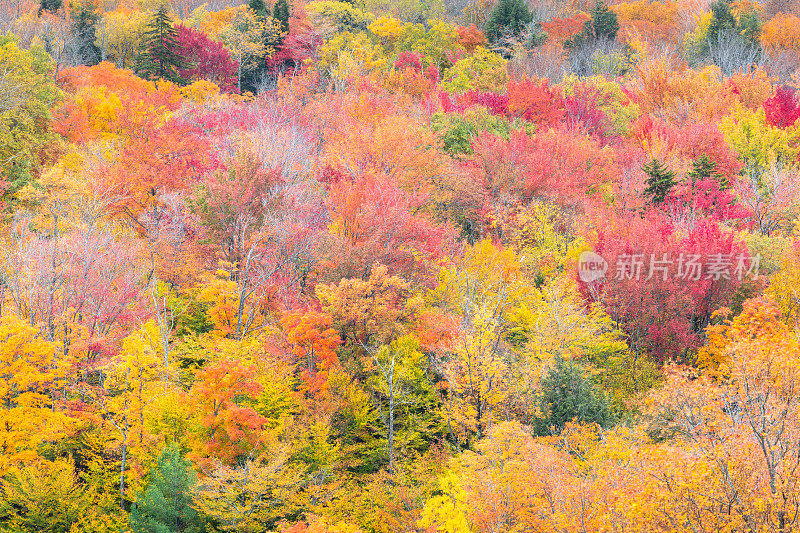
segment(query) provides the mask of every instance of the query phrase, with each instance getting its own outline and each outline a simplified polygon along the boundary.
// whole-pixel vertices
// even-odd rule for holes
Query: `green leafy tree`
[[[516,37],[520,36],[527,25],[532,19],[532,15],[526,3],[522,0],[500,0],[493,10],[484,27],[484,32],[486,36],[491,43],[496,43],[501,37]]]
[[[173,26],[172,21],[167,9],[166,5],[161,5],[145,28],[142,35],[142,51],[138,58],[137,73],[141,76],[148,78],[162,78],[180,84],[186,83],[178,74],[179,69],[188,68],[188,63],[180,53],[181,47],[178,41],[178,32]]]
[[[567,422],[574,421],[588,423],[596,423],[604,427],[611,425],[616,421],[606,395],[588,376],[578,364],[556,356],[552,369],[541,379],[541,391],[539,401],[539,414],[534,420],[534,427],[536,434],[542,436],[561,431]]]
[[[159,533],[198,532],[202,530],[203,521],[191,504],[191,489],[196,483],[196,474],[189,461],[183,458],[177,445],[171,445],[166,448],[159,457],[158,463],[151,471],[149,484],[132,509],[130,516],[131,530],[135,533]]]
[[[34,46],[26,50],[21,50],[13,37],[0,35],[0,194],[5,202],[13,199],[14,193],[26,184],[38,177],[45,148],[55,142],[55,136],[50,131],[51,108],[60,96],[52,76],[53,66],[51,58],[41,46]]]
[[[395,340],[372,355],[374,373],[367,381],[376,397],[381,419],[385,423],[389,466],[392,471],[396,467],[397,450],[411,448],[420,449],[427,448],[429,438],[441,428],[436,413],[436,399],[432,384],[426,374],[425,357],[420,350],[419,341],[412,336],[406,335]]]
[[[654,157],[649,163],[645,164],[642,170],[647,174],[646,187],[644,194],[651,204],[655,205],[663,203],[676,184],[675,173],[667,168],[665,164]]]

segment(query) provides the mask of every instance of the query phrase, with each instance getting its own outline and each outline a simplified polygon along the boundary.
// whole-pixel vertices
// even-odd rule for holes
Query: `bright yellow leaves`
[[[742,161],[751,168],[767,169],[777,164],[795,168],[797,158],[800,153],[800,126],[785,128],[777,128],[767,124],[763,107],[754,111],[739,107],[730,116],[722,119],[719,124],[719,129],[724,135],[726,140],[739,155]]]
[[[501,92],[508,80],[507,67],[507,61],[497,54],[488,50],[484,47],[478,47],[473,54],[457,61],[451,68],[446,71],[443,77],[442,88],[450,92],[461,93],[470,90]]]
[[[37,330],[13,315],[8,315],[0,318],[0,399],[3,403],[0,407],[0,475],[5,474],[14,464],[31,460],[37,456],[37,445],[63,430],[66,421],[62,414],[53,410],[53,399],[49,396],[57,390],[60,382],[64,377],[64,369],[61,361],[56,357],[54,345],[39,338]]]

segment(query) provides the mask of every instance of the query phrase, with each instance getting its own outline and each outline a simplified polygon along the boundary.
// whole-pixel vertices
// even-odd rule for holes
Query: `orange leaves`
[[[210,365],[198,373],[197,380],[190,393],[191,398],[196,402],[203,431],[195,445],[195,453],[199,458],[212,457],[231,464],[238,455],[247,453],[258,447],[261,437],[261,429],[267,420],[246,403],[251,400],[255,400],[261,393],[263,388],[254,378],[256,372],[255,368],[246,366],[235,360],[223,359]]]
[[[340,343],[339,336],[332,327],[332,320],[330,316],[319,312],[298,310],[284,316],[280,322],[286,333],[288,343],[292,346],[292,350],[299,364],[305,367],[301,373],[301,377],[312,392],[322,391],[327,385],[327,375],[330,368],[338,364],[338,359],[335,349]]]
[[[411,295],[411,284],[398,276],[391,276],[386,265],[375,264],[367,281],[359,278],[341,280],[337,285],[317,285],[317,295],[326,313],[330,314],[346,338],[356,345],[385,344],[404,333],[405,325],[416,316],[419,302],[414,300]]]
[[[549,80],[543,80],[524,79],[520,81],[509,81],[507,87],[509,112],[515,116],[521,117],[528,121],[543,125],[556,125],[564,115],[563,101],[559,89],[549,87]]]
[[[794,14],[789,14],[779,13],[764,24],[761,36],[761,42],[764,47],[771,50],[784,50],[796,54],[800,54],[800,18]]]
[[[552,43],[561,44],[570,39],[582,31],[584,23],[590,20],[590,16],[581,11],[580,13],[571,18],[557,19],[542,24],[542,29],[548,34],[548,42]]]
[[[474,23],[471,23],[468,27],[458,26],[455,28],[458,33],[458,43],[465,48],[471,54],[478,46],[484,46],[487,44],[487,40],[484,34],[476,27]]]
[[[74,91],[74,96],[56,110],[53,129],[73,142],[102,138],[115,138],[136,139],[138,135],[158,127],[164,123],[169,113],[177,109],[182,99],[177,87],[165,82],[149,82],[135,76],[131,71],[118,69],[108,62],[92,67],[76,67],[66,70],[64,76],[66,86]]]

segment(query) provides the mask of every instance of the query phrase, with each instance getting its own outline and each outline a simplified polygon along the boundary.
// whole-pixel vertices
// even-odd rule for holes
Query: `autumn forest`
[[[800,1],[790,0],[201,0],[0,0],[0,533],[412,533],[800,533]]]

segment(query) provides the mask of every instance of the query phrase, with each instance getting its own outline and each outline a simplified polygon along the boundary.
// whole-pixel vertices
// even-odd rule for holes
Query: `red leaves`
[[[508,86],[508,108],[511,115],[523,118],[527,121],[542,125],[553,126],[560,122],[564,114],[564,105],[559,88],[550,88],[548,80],[524,79],[520,81],[509,81]]]
[[[331,260],[336,266],[331,273],[333,282],[342,278],[367,277],[375,261],[385,265],[393,272],[411,280],[429,276],[431,264],[443,253],[443,247],[449,235],[448,228],[437,225],[419,213],[425,199],[422,195],[411,193],[401,189],[386,178],[368,175],[349,181],[339,181],[331,185],[327,199],[334,225]]]
[[[772,126],[782,128],[792,126],[800,117],[800,103],[797,98],[795,89],[790,87],[782,86],[775,89],[775,94],[765,101],[763,105],[765,111],[767,123]]]
[[[221,43],[211,40],[203,33],[181,25],[176,26],[178,42],[182,56],[191,64],[190,68],[180,70],[179,75],[183,78],[189,80],[201,79],[210,81],[218,85],[222,91],[235,92],[237,85],[237,62],[233,60],[229,52]]]
[[[609,314],[621,325],[634,349],[645,349],[659,360],[686,356],[699,346],[702,334],[714,310],[730,304],[736,290],[742,281],[735,271],[741,258],[746,269],[750,266],[746,247],[729,232],[724,232],[714,220],[700,219],[688,233],[681,236],[664,216],[651,211],[645,217],[605,218],[598,220],[599,236],[594,251],[607,260],[609,269],[602,281],[583,286],[586,291],[601,302]],[[716,276],[713,271],[715,262],[727,265],[727,276]]]
[[[598,142],[584,135],[558,130],[549,130],[532,137],[521,131],[512,132],[510,140],[506,141],[498,136],[486,134],[473,141],[475,156],[470,166],[474,176],[479,177],[492,197],[510,193],[517,195],[526,202],[535,197],[544,197],[576,204],[582,203],[597,193],[600,186],[612,179],[616,170],[611,150],[600,146]]]

